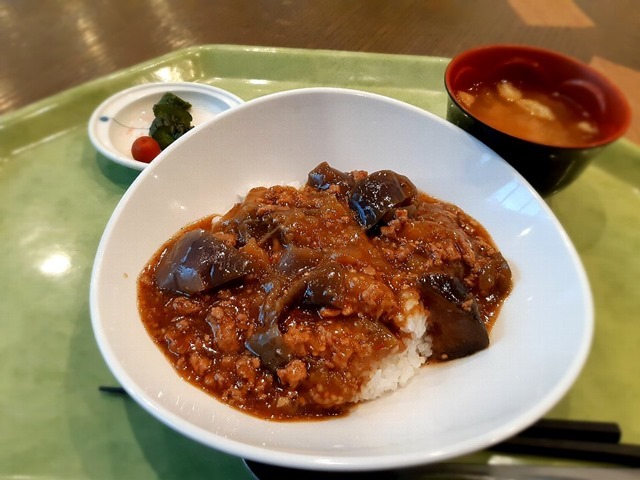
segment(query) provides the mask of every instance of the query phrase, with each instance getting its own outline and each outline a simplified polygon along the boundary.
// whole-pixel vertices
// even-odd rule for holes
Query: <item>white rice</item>
[[[370,400],[407,385],[412,378],[417,374],[421,366],[425,364],[432,352],[430,337],[426,334],[427,326],[427,312],[420,301],[418,292],[405,291],[403,295],[404,299],[403,317],[404,325],[401,329],[410,335],[406,343],[406,348],[402,351],[383,359],[374,371],[371,378],[363,387],[356,401]]]

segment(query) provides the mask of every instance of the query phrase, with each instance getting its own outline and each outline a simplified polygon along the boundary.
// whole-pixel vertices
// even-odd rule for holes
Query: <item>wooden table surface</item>
[[[247,0],[0,0],[0,114],[4,114],[71,87],[184,47],[208,44],[229,44],[339,50],[450,57],[463,50],[487,43],[521,43],[550,48],[577,58],[603,72],[626,93],[635,112],[640,112],[640,16],[638,0],[418,0]],[[640,115],[636,114],[627,138],[640,144]]]

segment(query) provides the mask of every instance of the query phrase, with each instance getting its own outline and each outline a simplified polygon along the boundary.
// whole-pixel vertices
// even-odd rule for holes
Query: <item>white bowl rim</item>
[[[427,454],[419,452],[389,457],[352,456],[314,457],[304,454],[270,450],[245,444],[231,439],[218,436],[193,425],[181,418],[156,406],[151,398],[136,385],[126,371],[121,368],[105,338],[97,309],[98,302],[96,284],[102,268],[100,261],[112,230],[129,199],[147,176],[151,176],[166,154],[173,149],[173,145],[162,152],[153,163],[138,176],[120,200],[106,226],[98,248],[91,277],[90,304],[92,323],[99,348],[109,367],[126,391],[142,406],[160,421],[190,438],[221,451],[251,460],[294,468],[324,471],[368,471],[407,467],[444,460],[471,453],[507,438],[533,423],[555,405],[570,388],[586,362],[593,337],[593,304],[587,276],[579,256],[565,231],[549,207],[523,177],[513,170],[514,175],[540,203],[540,207],[549,218],[564,242],[581,284],[585,288],[583,293],[586,321],[580,348],[561,380],[534,408],[498,429],[487,433],[483,438],[478,438],[450,449]],[[489,149],[467,133],[439,117],[416,106],[379,94],[346,88],[324,87],[308,87],[269,94],[249,101],[231,110],[225,111],[202,125],[208,125],[244,109],[256,108],[265,103],[275,101],[280,98],[304,94],[331,94],[364,96],[417,112],[460,132],[485,149]],[[184,137],[185,141],[194,131],[190,131]]]

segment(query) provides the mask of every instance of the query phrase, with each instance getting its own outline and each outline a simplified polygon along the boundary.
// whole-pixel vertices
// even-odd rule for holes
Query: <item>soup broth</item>
[[[517,86],[508,81],[504,80],[494,84],[480,84],[468,91],[459,91],[456,96],[459,102],[474,116],[496,129],[519,138],[547,145],[566,147],[581,147],[598,139],[600,132],[598,126],[586,111],[570,100],[556,92],[551,93]]]

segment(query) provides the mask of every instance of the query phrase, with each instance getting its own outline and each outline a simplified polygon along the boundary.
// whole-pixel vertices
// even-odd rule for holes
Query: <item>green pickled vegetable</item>
[[[155,118],[150,127],[149,131],[149,135],[157,141],[161,149],[164,149],[192,128],[191,122],[193,118],[188,110],[193,106],[188,102],[180,98],[173,93],[167,92],[163,96],[158,103],[153,106],[153,111]]]
[[[158,104],[167,105],[171,105],[179,108],[185,110],[189,110],[192,106],[190,103],[180,98],[171,92],[166,92],[158,103]]]

